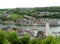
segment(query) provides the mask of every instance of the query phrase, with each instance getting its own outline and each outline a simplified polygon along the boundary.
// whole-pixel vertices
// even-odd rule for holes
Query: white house
[[[9,12],[6,11],[3,13],[5,17],[10,17],[11,16]]]

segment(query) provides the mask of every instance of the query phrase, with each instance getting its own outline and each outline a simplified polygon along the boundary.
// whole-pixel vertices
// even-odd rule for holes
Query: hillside
[[[36,7],[34,8],[17,8],[5,9],[0,9],[0,19],[5,20],[14,20],[15,21],[17,19],[28,18],[24,16],[32,16],[32,17],[37,19],[40,18],[60,18],[60,7]],[[10,18],[9,16],[10,14]]]

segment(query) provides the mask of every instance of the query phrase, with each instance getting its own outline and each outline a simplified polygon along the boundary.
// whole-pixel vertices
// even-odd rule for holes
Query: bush
[[[26,34],[23,36],[19,36],[17,32],[13,31],[8,31],[8,32],[1,30],[0,31],[0,44],[60,44],[60,37],[47,36],[47,37],[43,39],[44,38],[37,37],[39,38],[34,38],[30,39],[30,36],[27,34]]]
[[[10,43],[13,44],[17,44],[18,40],[17,42],[19,36],[18,35],[15,31],[9,31],[8,34],[8,41],[12,42]]]
[[[30,43],[33,44],[41,44],[42,43],[42,39],[40,38],[33,38],[35,39],[31,39]]]
[[[52,36],[49,36],[47,37],[43,40],[42,44],[58,44],[56,42],[56,38]]]
[[[7,33],[5,31],[1,30],[0,31],[0,44],[3,44],[6,39],[7,41]]]
[[[23,44],[29,44],[30,40],[30,36],[27,34],[26,33],[23,37],[22,42],[23,40]]]

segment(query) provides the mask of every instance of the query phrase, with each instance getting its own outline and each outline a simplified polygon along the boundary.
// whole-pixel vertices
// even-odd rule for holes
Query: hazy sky
[[[0,8],[10,8],[23,7],[40,7],[53,6],[60,6],[60,0],[0,0]]]

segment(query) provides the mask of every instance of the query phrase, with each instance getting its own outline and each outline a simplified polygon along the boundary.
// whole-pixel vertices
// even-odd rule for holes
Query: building
[[[5,17],[10,17],[11,16],[10,12],[5,11],[3,14]]]

